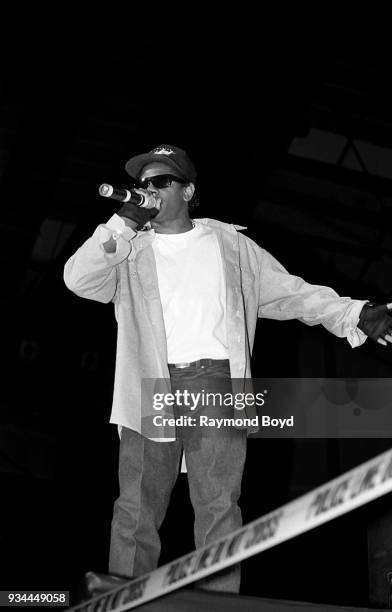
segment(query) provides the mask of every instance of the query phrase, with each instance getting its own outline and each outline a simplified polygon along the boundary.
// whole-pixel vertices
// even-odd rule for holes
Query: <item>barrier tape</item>
[[[331,520],[392,491],[392,450],[389,450],[300,497],[261,517],[213,543],[198,549],[127,583],[69,609],[76,612],[119,612],[132,609],[148,601],[152,600],[239,562]]]

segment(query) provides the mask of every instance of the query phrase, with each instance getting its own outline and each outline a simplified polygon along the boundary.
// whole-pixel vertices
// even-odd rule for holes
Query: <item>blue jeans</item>
[[[195,515],[194,535],[196,548],[206,545],[242,526],[241,512],[237,502],[241,491],[241,483],[246,453],[246,431],[233,428],[219,429],[215,427],[177,427],[177,439],[173,442],[154,442],[127,428],[123,428],[120,445],[119,460],[119,476],[120,494],[114,505],[110,548],[109,573],[127,577],[141,575],[156,568],[161,548],[158,531],[163,521],[169,504],[170,496],[178,475],[182,451],[184,451],[188,474],[189,492]],[[231,380],[228,360],[216,360],[212,366],[192,366],[181,369],[170,368],[172,392],[187,390],[191,393],[210,392],[231,393]],[[199,582],[197,586],[208,589],[238,592],[240,584],[240,565],[224,570]],[[185,406],[175,408],[176,415],[185,414],[195,417],[201,414],[209,416],[233,416],[231,409],[208,406],[201,406],[192,411]]]

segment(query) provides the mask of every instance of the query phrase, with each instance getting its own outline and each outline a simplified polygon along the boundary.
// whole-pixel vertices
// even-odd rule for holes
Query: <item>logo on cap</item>
[[[168,155],[168,156],[174,153],[175,152],[171,149],[167,148],[157,148],[153,150],[154,155],[155,154],[162,155]]]

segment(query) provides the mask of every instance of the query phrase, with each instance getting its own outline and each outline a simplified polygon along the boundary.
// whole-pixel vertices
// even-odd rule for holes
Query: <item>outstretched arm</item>
[[[321,324],[329,331],[339,337],[346,337],[352,348],[361,345],[366,339],[365,333],[357,327],[360,314],[367,300],[355,300],[348,297],[341,297],[330,287],[315,285],[308,283],[300,277],[290,274],[273,256],[263,249],[260,249],[260,283],[259,316],[280,320],[297,319],[309,325]]]

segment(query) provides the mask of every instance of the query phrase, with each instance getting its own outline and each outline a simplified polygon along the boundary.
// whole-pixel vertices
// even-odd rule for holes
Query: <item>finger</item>
[[[387,342],[392,343],[392,335],[388,334],[387,333],[384,337]]]
[[[377,341],[377,343],[379,343],[385,346],[387,346],[387,342],[381,338],[378,338]]]
[[[392,310],[392,301],[391,303],[387,303],[386,306],[388,310]]]

